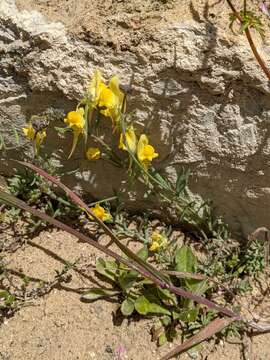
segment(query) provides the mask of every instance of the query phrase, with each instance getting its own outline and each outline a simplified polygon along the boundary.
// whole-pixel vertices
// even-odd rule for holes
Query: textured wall
[[[134,73],[134,89],[129,105],[131,110],[136,108],[138,120],[146,125],[152,142],[161,155],[155,163],[173,176],[178,165],[188,165],[193,171],[191,186],[192,191],[213,200],[218,212],[223,214],[236,231],[248,232],[259,226],[270,226],[269,209],[270,202],[269,163],[270,143],[269,139],[270,121],[269,85],[256,63],[244,38],[236,43],[207,23],[185,22],[169,25],[156,32],[152,40],[138,46],[133,52],[112,50],[109,46],[96,46],[67,35],[61,23],[49,23],[37,12],[18,12],[13,0],[1,0],[0,6],[0,131],[10,143],[14,142],[11,124],[18,128],[33,114],[47,113],[54,124],[68,111],[72,109],[83,92],[92,71],[97,67],[107,76],[117,73],[125,84]],[[59,157],[65,170],[74,170],[76,175],[73,185],[86,190],[96,197],[110,196],[113,187],[126,189],[125,175],[101,161],[90,165],[76,156],[72,162],[65,161],[68,138],[64,141],[53,136],[53,130],[47,143],[47,151],[51,152],[57,143]],[[10,152],[9,156],[21,156],[28,149],[24,146],[17,151]],[[6,161],[2,160],[1,169],[7,173]],[[66,175],[64,179],[70,182],[72,177]]]

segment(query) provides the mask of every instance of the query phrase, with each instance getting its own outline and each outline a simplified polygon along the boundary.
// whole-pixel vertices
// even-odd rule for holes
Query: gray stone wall
[[[193,173],[190,186],[193,193],[212,200],[219,214],[223,214],[236,233],[247,233],[260,226],[270,226],[269,208],[270,204],[270,143],[269,139],[270,123],[270,109],[269,84],[254,59],[244,37],[237,38],[237,43],[207,23],[185,22],[170,24],[156,32],[152,40],[140,45],[132,51],[119,51],[106,46],[97,46],[77,39],[66,33],[64,25],[57,23],[49,23],[37,12],[18,11],[13,0],[1,0],[0,5],[0,131],[10,145],[14,144],[13,126],[19,130],[32,114],[47,114],[53,125],[59,125],[65,113],[71,110],[83,93],[94,69],[99,68],[106,77],[118,73],[123,83],[127,83],[134,74],[133,93],[129,102],[129,110],[135,110],[141,129],[145,126],[160,156],[155,162],[156,166],[164,169],[173,177],[178,166],[190,167]],[[71,138],[63,140],[57,137],[51,127],[46,145],[46,151],[51,154],[56,147],[59,166],[66,173],[63,179],[76,188],[81,189],[99,198],[111,195],[113,187],[124,191],[127,187],[125,174],[102,161],[90,164],[86,161],[78,158],[79,148],[72,161],[66,161],[67,149],[70,145]],[[25,144],[18,149],[9,152],[8,156],[22,158],[29,150]],[[6,159],[1,160],[1,169],[5,174],[12,170]],[[140,208],[140,203],[135,203],[135,207]]]

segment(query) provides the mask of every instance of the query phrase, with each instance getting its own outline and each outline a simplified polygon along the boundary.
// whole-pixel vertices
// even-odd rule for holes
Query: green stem
[[[99,201],[93,202],[89,204],[89,208],[91,205],[91,207],[97,205],[95,204],[99,204],[115,200],[118,198],[115,196],[114,197],[110,197]]]
[[[130,156],[135,163],[138,167],[143,173],[146,177],[152,181],[152,186],[154,187],[153,183],[155,184],[164,191],[168,193],[169,197],[162,193],[162,197],[169,203],[173,201],[179,211],[183,211],[183,206],[188,207],[189,206],[189,202],[185,199],[181,197],[178,197],[178,199],[175,199],[175,193],[167,188],[164,187],[162,183],[161,183],[144,168],[130,149],[127,142],[125,137],[126,131],[125,125],[123,117],[122,116],[121,123],[121,129],[124,136],[124,139],[125,145],[128,150]],[[202,220],[197,211],[196,211],[191,208],[187,209],[191,212],[192,216],[196,217],[199,223],[203,222],[202,221]],[[203,230],[199,227],[197,227],[200,232],[202,233],[203,237],[207,239],[207,236]],[[183,204],[183,205],[179,205],[179,199]],[[144,183],[145,185],[145,181],[141,181]]]

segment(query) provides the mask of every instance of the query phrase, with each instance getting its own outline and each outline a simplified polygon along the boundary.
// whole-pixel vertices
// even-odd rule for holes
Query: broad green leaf
[[[118,270],[118,265],[113,261],[105,261],[104,259],[100,258],[98,258],[96,262],[96,271],[100,274],[115,282],[116,280],[116,273]]]
[[[134,301],[133,301],[130,299],[125,299],[121,305],[121,311],[124,316],[128,316],[132,314],[134,310],[135,306],[134,305]]]
[[[146,261],[148,259],[149,255],[148,249],[147,246],[145,246],[141,248],[137,253],[138,257],[139,257],[143,260]]]
[[[135,282],[139,274],[135,271],[134,270],[130,271],[126,271],[121,274],[118,279],[119,283],[121,287],[124,291],[128,291],[133,285]],[[148,250],[146,246],[143,246],[137,253],[137,254],[142,260],[146,261],[148,257]]]
[[[187,323],[191,323],[195,321],[196,321],[197,317],[198,317],[199,311],[198,307],[196,307],[191,309],[182,311],[179,315],[179,319]]]
[[[154,314],[160,314],[171,315],[170,311],[164,307],[156,304],[154,303],[150,303],[148,299],[144,296],[143,295],[136,299],[135,304],[135,308],[137,312],[141,315]]]
[[[143,294],[150,303],[155,303],[161,305],[161,302],[158,296],[157,287],[156,285],[152,284],[149,286],[144,287],[144,289]]]
[[[166,316],[162,317],[161,322],[163,326],[167,326],[171,324],[172,320],[170,316],[164,315]]]
[[[187,279],[185,281],[186,288],[194,293],[195,293],[198,295],[202,295],[206,292],[209,287],[208,282],[207,280],[206,280]]]
[[[181,248],[176,251],[175,258],[175,270],[181,272],[189,272],[193,273],[196,272],[197,266],[197,260],[190,247],[186,246],[182,246]]]
[[[115,290],[106,289],[100,288],[92,288],[92,289],[88,291],[84,294],[81,296],[81,300],[88,301],[94,301],[98,299],[108,297],[115,296],[119,294],[119,291]]]
[[[157,293],[160,300],[164,301],[168,301],[174,305],[177,306],[177,304],[178,304],[176,295],[172,293],[167,289],[163,289],[159,287],[157,287]]]
[[[134,271],[127,271],[129,272],[125,272],[119,276],[118,281],[121,287],[124,291],[128,291],[132,287],[138,276],[138,272]]]

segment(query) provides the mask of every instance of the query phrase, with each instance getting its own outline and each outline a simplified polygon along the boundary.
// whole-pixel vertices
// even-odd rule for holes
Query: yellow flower
[[[69,158],[71,157],[76,147],[80,134],[84,132],[85,122],[84,113],[84,109],[79,107],[76,111],[72,111],[68,113],[66,119],[65,117],[64,121],[73,131],[73,141],[71,151],[68,157]]]
[[[96,204],[95,207],[92,207],[91,210],[95,216],[99,218],[100,220],[105,221],[111,221],[112,219],[112,217],[110,213],[106,211],[103,207],[98,204]],[[91,217],[90,215],[90,219],[94,219]]]
[[[101,152],[100,152],[99,148],[97,148],[89,147],[86,153],[86,155],[87,159],[92,161],[100,159]]]
[[[37,132],[36,137],[35,148],[36,146],[36,153],[38,153],[41,145],[44,141],[46,137],[46,130],[42,130],[42,131]]]
[[[100,93],[99,103],[99,107],[106,107],[100,111],[103,115],[111,118],[114,125],[116,125],[119,121],[121,114],[123,106],[124,94],[120,89],[119,86],[119,80],[117,76],[113,76],[110,80],[109,85],[109,87],[103,87],[103,88]]]
[[[30,123],[26,126],[28,127],[23,128],[22,130],[25,136],[30,140],[34,140],[36,135],[36,132],[33,127],[31,123]]]
[[[26,127],[22,129],[24,134],[29,140],[33,141],[34,145],[34,149],[36,154],[38,154],[41,144],[43,143],[46,137],[46,131],[45,129],[41,131],[36,131],[30,121],[27,126],[28,127]]]
[[[75,111],[72,111],[68,113],[66,119],[65,117],[64,121],[68,126],[74,130],[83,129],[85,125],[84,113],[84,109],[82,108],[80,108]]]
[[[150,145],[149,146],[149,141],[146,135],[144,134],[142,134],[138,142],[137,151],[137,155],[138,159],[141,163],[146,169],[148,168],[152,160],[159,156],[157,152],[156,154],[154,147]]]
[[[93,107],[96,107],[98,105],[100,97],[100,95],[103,89],[107,88],[106,87],[105,83],[102,81],[102,77],[100,71],[98,70],[97,69],[94,73],[94,74],[90,83],[89,90],[89,91],[93,105]]]
[[[165,247],[167,244],[167,238],[166,236],[159,233],[159,232],[156,231],[152,233],[151,237],[152,243],[149,249],[151,250],[149,251],[156,252],[160,250],[160,249]]]
[[[136,153],[137,145],[137,139],[133,126],[131,126],[126,130],[125,135],[122,133],[121,132],[119,143],[119,149],[121,149],[127,151],[128,151],[126,144],[127,144],[129,149],[132,153]],[[124,142],[124,137],[125,137],[125,141]]]
[[[153,252],[155,252],[159,251],[160,247],[160,244],[157,242],[153,242],[150,247],[149,250]]]
[[[115,95],[112,90],[106,87],[101,91],[99,99],[99,107],[104,107],[108,109],[113,109],[117,104],[117,99]]]

